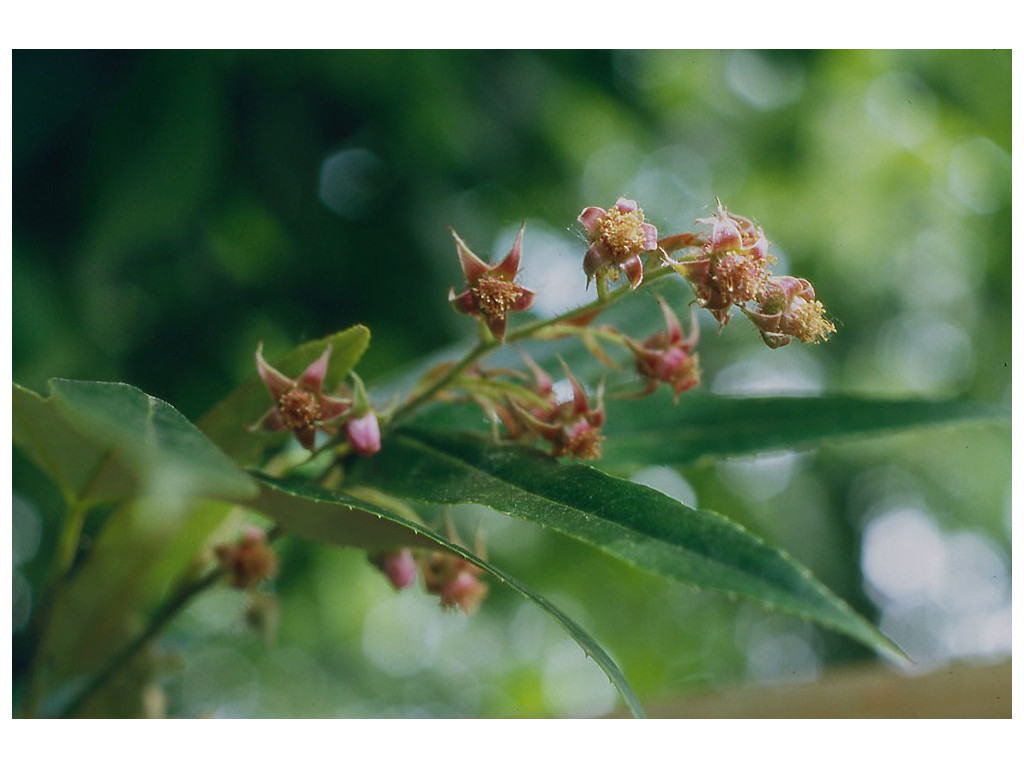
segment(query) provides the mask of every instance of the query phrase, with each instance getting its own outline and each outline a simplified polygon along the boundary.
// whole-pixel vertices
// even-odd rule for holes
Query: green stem
[[[496,349],[500,344],[497,340],[484,338],[475,345],[457,362],[447,371],[430,385],[416,394],[396,409],[391,418],[390,424],[395,424],[410,416],[413,412],[447,387],[473,363]],[[611,291],[586,304],[553,317],[529,323],[507,334],[504,340],[507,344],[533,337],[539,332],[556,325],[570,323],[589,314],[595,314],[636,290],[627,283]],[[671,266],[663,265],[649,270],[641,287],[649,285],[673,273]]]
[[[429,386],[413,396],[394,411],[389,424],[394,424],[410,415],[418,407],[427,402],[446,387],[453,380],[469,367],[474,362],[488,353],[498,346],[498,342],[481,340],[473,347],[455,364],[448,371]]]
[[[81,499],[66,496],[67,515],[59,534],[56,551],[52,562],[45,592],[32,620],[33,632],[35,642],[29,667],[28,680],[23,711],[26,717],[35,718],[43,697],[45,654],[49,639],[51,623],[54,607],[59,603],[67,585],[67,579],[78,551],[81,534],[90,505]]]
[[[66,718],[73,717],[80,712],[93,696],[105,687],[124,668],[134,659],[136,655],[164,629],[194,597],[220,581],[225,572],[224,566],[217,566],[198,579],[182,585],[156,612],[143,632],[118,652],[60,713],[59,717]],[[267,533],[267,542],[271,543],[281,536],[282,530],[278,525]]]
[[[624,297],[673,273],[671,266],[660,266],[646,272],[643,284],[637,289],[633,289],[628,283],[608,292],[604,298],[600,297],[589,303],[551,318],[536,321],[523,326],[506,335],[505,341],[510,343],[531,337],[539,331],[551,326],[567,323],[591,313],[595,314]]]
[[[89,700],[117,675],[150,641],[154,639],[177,614],[193,597],[217,582],[224,574],[224,567],[217,567],[200,579],[183,586],[160,609],[153,617],[144,631],[126,646],[106,664],[103,668],[61,712],[58,717],[69,718],[79,713]]]

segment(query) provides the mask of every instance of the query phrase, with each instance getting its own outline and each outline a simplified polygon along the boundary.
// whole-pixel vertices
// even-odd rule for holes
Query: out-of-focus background
[[[965,397],[1010,404],[1011,58],[1009,51],[619,52],[73,52],[13,52],[13,368],[15,381],[42,392],[49,377],[128,381],[195,419],[251,371],[253,350],[261,338],[274,354],[355,323],[369,325],[374,338],[359,373],[378,382],[475,330],[445,299],[460,277],[448,226],[484,256],[502,256],[525,219],[524,283],[539,291],[538,312],[556,312],[583,298],[582,243],[574,223],[581,207],[634,197],[663,234],[685,230],[713,208],[714,196],[763,226],[781,262],[775,271],[810,278],[840,330],[826,345],[768,350],[740,317],[718,337],[706,317],[700,353],[706,390],[719,393],[773,392]],[[395,595],[360,553],[288,539],[281,544],[278,641],[268,648],[244,625],[244,598],[225,589],[203,597],[166,634],[172,660],[164,675],[169,714],[243,716],[592,716],[614,712],[617,696],[597,667],[540,611],[496,586],[476,617],[443,612],[420,590]],[[690,467],[649,467],[634,477],[684,501],[725,513],[787,550],[903,646],[924,672],[956,662],[994,663],[1010,656],[1010,441],[1008,428],[975,425]],[[813,681],[829,667],[866,660],[864,649],[812,626],[641,574],[557,536],[488,517],[490,555],[573,616],[609,649],[646,702],[744,684]],[[28,623],[59,500],[36,469],[14,452],[14,674],[24,669]]]

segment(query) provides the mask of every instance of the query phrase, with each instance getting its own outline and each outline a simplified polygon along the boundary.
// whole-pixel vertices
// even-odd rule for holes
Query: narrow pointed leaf
[[[270,516],[293,532],[341,545],[353,545],[352,532],[361,530],[353,516],[358,514],[377,522],[387,522],[407,532],[408,540],[403,542],[406,546],[438,547],[450,550],[479,567],[539,606],[559,622],[572,639],[597,663],[620,693],[631,712],[638,717],[644,717],[641,705],[616,664],[602,647],[582,628],[545,598],[524,585],[509,574],[443,535],[405,518],[384,507],[343,492],[295,482],[262,477],[264,488],[258,498],[247,505]]]
[[[658,491],[605,474],[582,464],[564,464],[536,451],[515,446],[502,446],[474,435],[409,430],[391,434],[380,454],[356,467],[353,478],[387,489],[389,493],[439,504],[480,503],[507,514],[535,522],[592,545],[631,564],[696,587],[750,600],[768,609],[789,613],[845,634],[876,650],[901,655],[889,640],[782,551],[772,547],[724,516],[708,511],[691,509]]]
[[[686,393],[674,407],[667,391],[644,401],[610,402],[604,447],[604,462],[617,465],[688,464],[702,458],[741,455],[774,450],[810,448],[851,438],[887,434],[930,426],[984,421],[1009,423],[1010,409],[998,405],[961,400],[881,399],[847,396],[793,397],[726,397]]]
[[[270,395],[256,372],[254,363],[253,372],[238,388],[211,409],[199,422],[199,428],[232,459],[243,466],[255,463],[266,447],[284,442],[291,433],[287,432],[270,433],[250,430],[274,404]],[[332,353],[323,386],[324,393],[330,393],[340,384],[355,366],[369,345],[370,331],[363,326],[354,326],[325,338],[303,344],[281,359],[270,361],[271,365],[286,376],[297,378],[311,363],[319,358],[328,344],[332,344]]]
[[[118,500],[133,494],[152,492],[225,499],[243,498],[256,492],[256,484],[173,407],[127,384],[51,379],[48,399],[15,384],[13,388],[13,440],[51,476],[69,499],[87,503]]]

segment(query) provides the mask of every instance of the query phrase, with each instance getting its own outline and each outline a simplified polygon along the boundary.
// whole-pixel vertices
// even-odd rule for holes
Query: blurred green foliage
[[[374,334],[360,374],[377,381],[474,330],[444,299],[461,277],[447,228],[452,225],[480,254],[501,255],[525,218],[525,283],[556,294],[553,266],[582,258],[583,245],[571,226],[582,207],[635,197],[662,233],[686,230],[719,196],[733,210],[763,225],[785,272],[810,278],[840,330],[825,346],[768,351],[741,317],[717,336],[709,325],[700,349],[706,389],[717,392],[820,391],[894,395],[961,395],[991,402],[1010,402],[1010,52],[1004,51],[88,52],[13,52],[13,368],[15,381],[41,392],[50,376],[127,381],[196,418],[252,371],[252,353],[261,338],[274,353],[360,322]],[[245,629],[240,596],[224,591],[204,596],[174,627],[167,641],[184,659],[165,676],[169,712],[288,716],[600,714],[616,702],[602,674],[534,608],[496,586],[478,617],[442,614],[424,594],[394,595],[359,553],[286,540],[282,545],[280,634],[271,651]],[[728,514],[790,552],[924,661],[1009,652],[1009,434],[1001,428],[979,427],[869,441],[820,451],[682,468],[649,468],[639,478],[687,501]],[[805,677],[863,651],[807,626],[680,588],[516,521],[484,516],[491,553],[606,642],[641,696],[654,697],[737,680]],[[60,500],[36,470],[15,454],[15,680],[26,661],[28,620]],[[902,575],[871,569],[872,525],[931,545],[904,558],[917,566]],[[1005,586],[1005,595],[969,589],[986,576]]]

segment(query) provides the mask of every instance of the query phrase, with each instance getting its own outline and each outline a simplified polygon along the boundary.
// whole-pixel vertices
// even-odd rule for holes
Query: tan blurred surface
[[[827,672],[819,680],[804,684],[759,685],[700,694],[682,699],[646,704],[647,716],[654,718],[1012,718],[1011,691],[1012,661],[986,666],[961,664],[919,675],[908,674],[878,666],[854,667]]]

